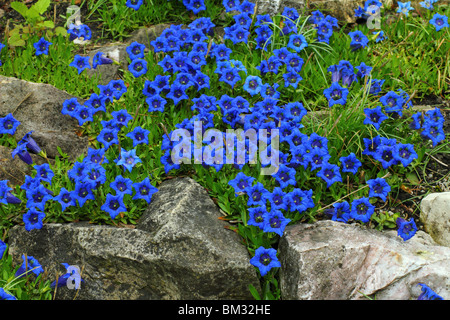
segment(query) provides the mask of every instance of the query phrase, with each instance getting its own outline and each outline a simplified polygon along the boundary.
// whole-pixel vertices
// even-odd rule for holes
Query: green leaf
[[[249,287],[249,289],[253,297],[257,300],[261,300],[261,298],[258,292],[254,286],[250,284]]]
[[[47,20],[42,23],[46,28],[50,28],[50,29],[54,28],[54,24],[53,21]]]
[[[24,4],[20,2],[13,2],[10,4],[12,8],[22,15],[26,20],[27,18],[29,8]]]
[[[21,38],[20,34],[14,34],[10,37],[9,41],[9,45],[15,47],[25,46],[25,41]]]
[[[60,26],[58,27],[56,27],[55,32],[56,35],[60,35],[65,36],[67,35],[67,30],[64,28]]]
[[[30,9],[33,9],[41,15],[46,12],[50,4],[50,0],[39,0],[38,2],[33,5]]]
[[[419,185],[420,183],[420,181],[416,174],[411,172],[412,173],[407,173],[406,176],[407,180],[413,185]]]

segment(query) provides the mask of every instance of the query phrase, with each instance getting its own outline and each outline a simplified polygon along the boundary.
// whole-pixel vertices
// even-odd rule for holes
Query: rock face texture
[[[302,224],[287,227],[279,245],[279,258],[281,263],[280,284],[283,300],[350,300],[365,299],[364,295],[373,296],[378,300],[398,300],[417,299],[421,292],[421,288],[417,283],[424,283],[445,299],[450,299],[450,248],[436,245],[422,232],[406,242],[397,236],[395,231],[386,233],[328,220],[308,225]]]
[[[420,220],[424,225],[425,230],[438,244],[450,247],[450,192],[444,192],[442,193],[432,193],[425,197],[421,202],[421,209]]]
[[[48,84],[34,83],[0,75],[0,117],[3,117],[10,113],[13,113],[14,118],[21,122],[14,136],[18,142],[28,131],[34,131],[32,137],[42,149],[46,151],[49,158],[55,158],[59,153],[57,149],[58,146],[73,160],[87,151],[88,145],[87,137],[82,138],[76,135],[75,131],[78,126],[77,120],[61,113],[63,103],[66,99],[73,98],[73,96]],[[84,103],[80,98],[79,103]]]
[[[34,257],[46,268],[54,280],[56,271],[63,272],[62,262],[78,266],[82,270],[82,277],[85,281],[78,292],[77,299],[125,299],[129,300],[144,299],[253,299],[248,287],[251,284],[259,289],[259,283],[255,269],[249,262],[250,257],[238,234],[224,228],[228,224],[218,219],[221,214],[204,189],[191,178],[179,178],[164,182],[158,187],[159,191],[153,195],[152,202],[134,229],[92,225],[85,223],[59,224],[44,224],[43,229],[27,232],[22,226],[16,226],[9,231],[10,253],[16,263],[21,263],[21,255],[25,253]],[[57,299],[73,299],[75,291],[62,286],[57,292]]]

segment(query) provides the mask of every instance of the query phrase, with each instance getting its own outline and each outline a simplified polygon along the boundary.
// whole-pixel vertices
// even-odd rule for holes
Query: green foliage
[[[37,277],[30,271],[26,272],[26,275],[21,278],[14,276],[20,266],[13,267],[12,262],[12,256],[5,252],[4,257],[0,261],[0,288],[2,288],[9,294],[13,295],[19,300],[52,300],[52,290],[50,286],[51,282],[46,278],[46,274],[42,273]]]
[[[50,0],[39,0],[29,8],[24,3],[16,1],[11,3],[11,7],[23,16],[26,22],[26,25],[18,24],[9,33],[8,44],[12,47],[21,47],[25,46],[27,40],[33,35],[38,33],[40,34],[44,34],[50,39],[54,34],[59,35],[65,35],[66,31],[64,28],[60,27],[55,28],[54,22],[50,20],[47,20],[42,16],[47,10],[50,5]]]

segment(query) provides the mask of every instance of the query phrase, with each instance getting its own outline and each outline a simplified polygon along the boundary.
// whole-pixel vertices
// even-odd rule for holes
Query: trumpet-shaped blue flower
[[[262,277],[266,275],[273,267],[281,267],[281,264],[276,256],[276,250],[272,248],[266,249],[262,246],[256,249],[254,257],[250,259],[250,263],[254,266],[258,268]]]

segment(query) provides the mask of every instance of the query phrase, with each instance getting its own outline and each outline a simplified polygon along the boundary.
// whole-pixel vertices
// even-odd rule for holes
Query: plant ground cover
[[[450,39],[448,27],[437,32],[429,21],[436,11],[449,17],[450,7],[436,3],[434,11],[418,7],[414,16],[383,9],[381,25],[386,39],[377,42],[377,35],[365,25],[341,25],[339,29],[328,26],[329,39],[318,41],[319,15],[317,11],[289,20],[289,11],[268,21],[266,32],[271,34],[259,43],[255,33],[264,31],[253,11],[244,14],[243,19],[251,24],[248,41],[241,41],[231,34],[236,15],[225,12],[220,1],[205,1],[206,9],[195,15],[181,3],[174,2],[153,6],[148,1],[136,11],[125,6],[125,1],[87,1],[81,5],[83,22],[92,27],[92,41],[123,40],[135,29],[159,23],[190,24],[200,17],[209,17],[215,26],[225,28],[225,59],[219,55],[220,47],[208,46],[212,40],[219,44],[221,39],[206,32],[201,67],[197,70],[209,78],[209,87],[199,88],[200,82],[185,87],[186,99],[179,100],[165,88],[157,95],[146,90],[153,80],[164,74],[173,86],[180,85],[178,75],[186,70],[171,70],[164,65],[167,56],[175,58],[173,51],[149,52],[136,61],[150,66],[143,75],[136,75],[136,70],[121,70],[118,86],[124,90],[104,106],[106,112],[96,114],[81,126],[81,133],[90,137],[92,150],[103,150],[108,163],[88,166],[94,177],[103,178],[100,188],[93,188],[92,199],[63,210],[61,201],[49,200],[41,210],[45,212],[44,223],[86,220],[101,224],[135,224],[151,199],[133,197],[132,187],[117,199],[117,185],[109,185],[120,177],[137,191],[137,183],[150,179],[146,186],[149,191],[166,179],[189,175],[205,187],[224,215],[222,219],[230,222],[230,228],[241,235],[252,257],[260,247],[276,249],[278,241],[287,222],[293,224],[331,218],[332,204],[367,199],[363,204],[373,210],[368,219],[334,217],[380,230],[397,228],[397,218],[418,220],[419,212],[418,201],[431,190],[442,191],[449,178],[447,165],[450,151],[448,139],[440,138],[435,144],[423,138],[418,130],[411,129],[412,115],[418,112],[414,107],[406,108],[408,103],[416,104],[425,98],[436,97],[444,101],[450,98]],[[287,172],[294,172],[293,180],[285,184],[283,178],[260,175],[261,163],[242,166],[193,164],[172,168],[167,156],[168,136],[177,128],[191,129],[193,119],[198,119],[220,131],[241,126],[236,115],[258,113],[258,117],[276,121],[260,122],[261,128],[272,129],[283,123],[276,111],[293,110],[297,105],[299,114],[285,114],[290,123],[296,123],[296,128],[278,126],[281,132],[280,149],[287,157]],[[0,41],[6,45],[0,53],[0,74],[29,81],[48,83],[86,100],[94,93],[103,94],[96,80],[70,66],[76,55],[84,56],[89,49],[73,43],[66,35],[56,35],[55,26],[63,27],[65,10],[50,6],[41,16],[54,22],[53,28],[29,31],[27,40],[12,47],[10,34]],[[82,167],[83,159],[74,164],[62,152],[49,169],[55,174],[51,180],[38,182],[57,195],[63,190],[79,190],[74,166]],[[7,242],[7,230],[15,224],[24,224],[24,215],[37,206],[30,205],[29,191],[18,186],[12,192],[22,203],[0,207],[2,239]],[[382,158],[367,154],[368,146],[364,141],[378,136],[386,138],[385,152],[393,152],[395,144],[412,145],[417,156],[405,165],[388,163]],[[276,204],[273,197],[267,214],[272,213],[273,225],[265,226],[255,218],[266,209],[260,200],[248,201],[266,191],[274,196],[276,190],[290,195],[291,203]],[[276,268],[267,270],[260,264],[263,299],[280,299]],[[120,130],[112,130],[120,143],[107,147],[98,139],[105,131],[105,122],[122,116],[129,117]],[[370,196],[367,181],[383,177],[390,187],[389,195],[384,199]],[[343,164],[342,158],[352,153],[362,162],[355,174],[342,171],[336,174],[332,165]],[[28,282],[29,287],[17,286],[16,297],[27,299],[35,292],[38,298],[49,297],[48,290]],[[36,56],[34,45],[48,29],[54,32],[48,54]],[[348,90],[347,100],[330,106],[330,98],[323,93],[334,83],[342,84],[334,90]],[[365,123],[367,109],[374,109],[381,105],[387,117],[380,126]],[[135,150],[140,162],[129,171],[123,169],[118,161],[124,151]],[[241,189],[230,184],[241,170],[262,188]],[[292,57],[300,58],[300,66],[297,70],[288,62],[269,58],[285,47]],[[227,111],[227,97],[243,97],[251,108],[238,109],[239,113]],[[349,32],[360,30],[370,42],[355,51]],[[217,101],[205,115],[196,101],[203,93]],[[257,76],[266,86],[255,94],[245,83],[249,76]],[[10,284],[14,278],[10,260],[3,260],[3,282]],[[138,127],[149,130],[146,143],[139,143],[129,135]],[[14,135],[4,134],[0,139],[0,144],[13,149],[18,146]],[[299,50],[289,42],[293,35],[303,34],[307,46]],[[156,95],[165,102],[162,112],[151,109]],[[299,156],[313,152],[318,162],[303,163]],[[333,71],[332,66],[344,67],[348,61],[352,72],[339,74]],[[303,149],[293,142],[306,137],[310,147]],[[283,75],[290,73],[303,79],[290,83]],[[448,104],[441,103],[440,112],[448,119],[449,115]],[[103,207],[105,201],[121,206],[119,211]],[[399,100],[396,109],[386,101],[390,96]],[[331,166],[320,179],[317,175],[328,162]],[[309,203],[296,206],[296,194],[299,199],[310,199]],[[442,127],[444,138],[449,134],[448,120]],[[327,174],[339,176],[341,181],[327,181]],[[249,121],[243,123],[243,129],[258,128]],[[292,131],[287,140],[282,135],[282,127]],[[228,72],[239,81],[235,84],[223,74]],[[315,149],[310,144],[323,143],[327,147]],[[16,19],[20,24],[20,16],[9,13],[8,19]],[[376,78],[384,81],[377,90]],[[373,68],[365,72],[362,63]],[[194,40],[185,47],[189,53]],[[176,34],[182,31],[176,27],[171,30]],[[363,73],[358,77],[354,68]],[[157,8],[166,14],[156,13]]]

